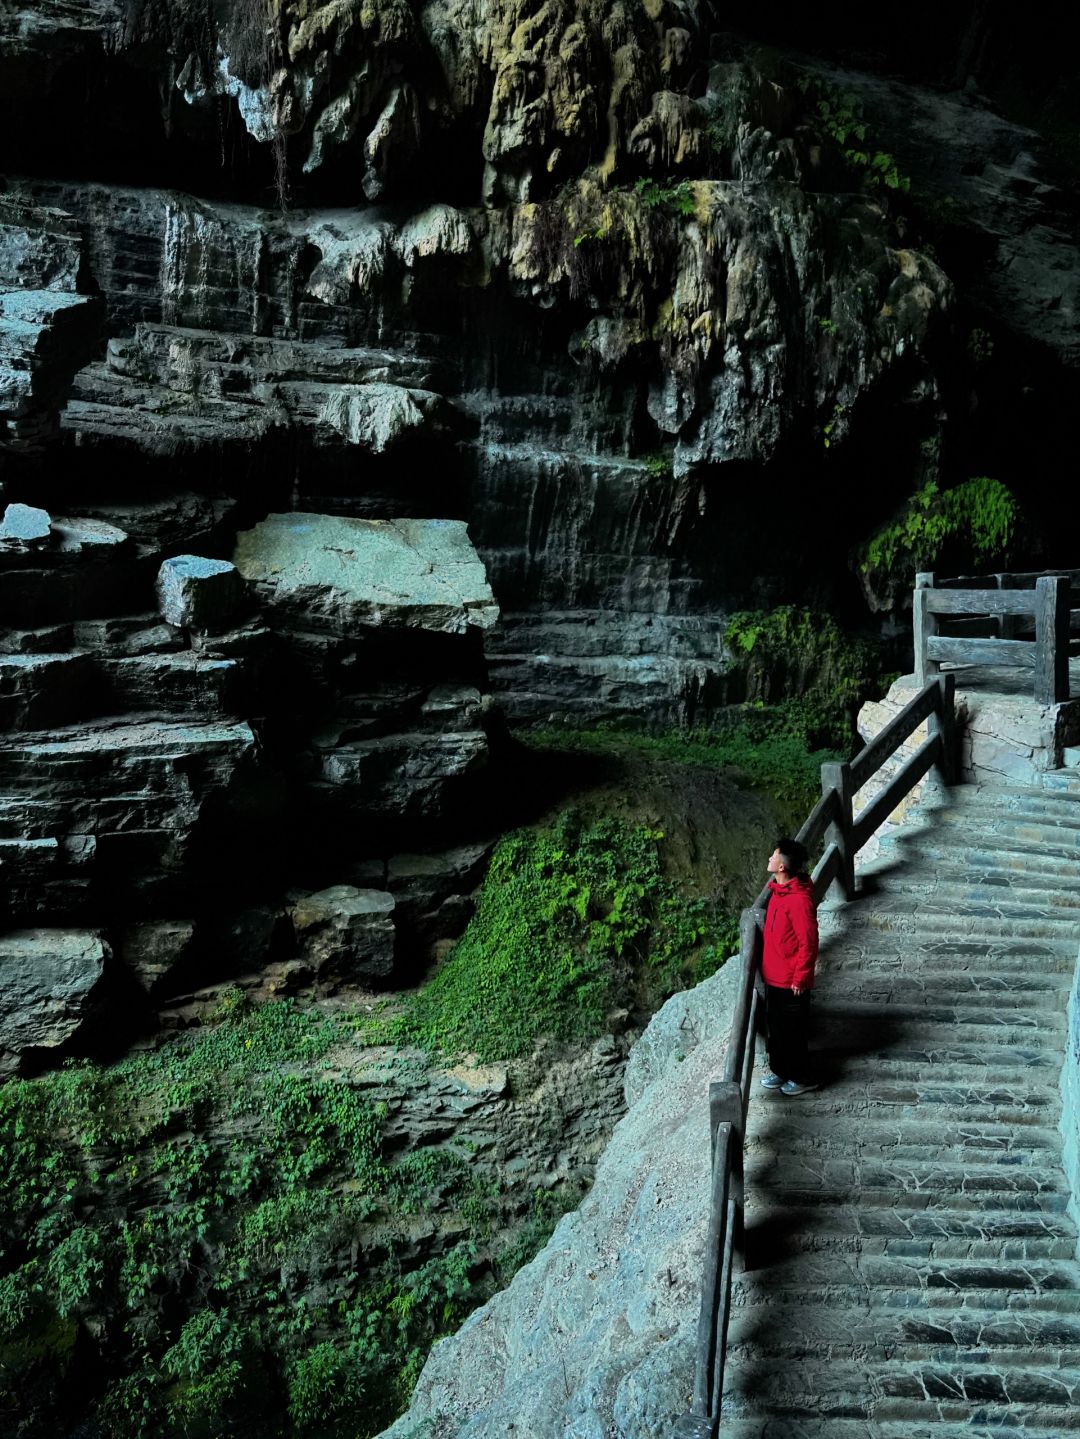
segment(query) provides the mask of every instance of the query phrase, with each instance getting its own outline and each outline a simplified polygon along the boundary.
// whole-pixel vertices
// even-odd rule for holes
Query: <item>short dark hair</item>
[[[785,869],[790,875],[801,875],[805,873],[807,868],[809,857],[806,847],[797,840],[786,836],[778,838],[774,847],[779,853]]]

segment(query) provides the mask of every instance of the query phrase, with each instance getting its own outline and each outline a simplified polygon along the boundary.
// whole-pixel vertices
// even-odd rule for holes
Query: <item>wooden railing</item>
[[[743,1171],[744,1139],[762,991],[759,975],[760,941],[769,891],[765,887],[752,907],[742,912],[739,955],[740,981],[722,1078],[710,1085],[711,1191],[692,1408],[679,1422],[676,1432],[680,1439],[716,1439],[719,1429],[731,1291],[736,1255],[742,1248],[744,1205]],[[835,884],[845,900],[854,896],[854,856],[903,798],[936,765],[945,783],[953,780],[954,675],[946,673],[930,681],[869,745],[849,762],[822,765],[822,794],[796,838],[812,853],[824,843],[824,851],[811,875],[817,904]],[[880,794],[857,818],[853,816],[853,796],[926,720],[929,735]]]
[[[1020,666],[1033,670],[1033,695],[1040,704],[1054,704],[1070,698],[1069,680],[1070,633],[1074,616],[1071,607],[1073,587],[1080,579],[1080,570],[1049,573],[1004,573],[935,583],[934,574],[917,574],[913,605],[916,680],[924,685],[940,672],[941,663]],[[1024,629],[1035,631],[1031,639],[1019,637]],[[943,622],[949,625],[952,633],[942,633]],[[979,628],[993,633],[975,633]]]

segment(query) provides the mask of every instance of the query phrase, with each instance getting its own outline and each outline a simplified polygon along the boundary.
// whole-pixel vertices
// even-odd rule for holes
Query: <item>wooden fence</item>
[[[762,990],[759,980],[760,946],[768,893],[767,886],[741,918],[739,957],[740,982],[722,1078],[710,1085],[711,1192],[692,1408],[677,1425],[678,1439],[715,1439],[719,1431],[733,1267],[743,1236],[743,1160],[745,1127]],[[953,780],[954,675],[947,673],[930,680],[888,726],[850,762],[822,765],[822,796],[796,836],[811,852],[824,842],[824,851],[812,874],[816,903],[835,883],[846,900],[854,894],[854,856],[903,798],[936,765],[946,784]],[[929,735],[874,802],[853,818],[852,797],[926,720]]]
[[[1033,695],[1039,703],[1051,705],[1069,699],[1069,657],[1078,647],[1070,638],[1073,622],[1080,620],[1080,611],[1071,611],[1072,594],[1080,579],[1080,571],[1063,571],[1052,573],[1006,573],[936,582],[933,573],[917,574],[913,605],[916,680],[924,685],[940,672],[941,663],[1010,666],[1020,666],[1033,671]]]

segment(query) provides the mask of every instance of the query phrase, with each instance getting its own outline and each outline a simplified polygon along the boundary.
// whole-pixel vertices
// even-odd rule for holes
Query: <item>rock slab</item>
[[[273,514],[249,531],[240,532],[234,558],[240,574],[253,583],[271,610],[287,625],[293,619],[302,629],[317,627],[348,636],[361,627],[382,626],[460,634],[471,626],[486,630],[496,623],[499,613],[482,563],[462,521],[435,519],[370,520],[308,513]]]
[[[159,569],[156,588],[160,611],[166,623],[181,628],[219,631],[228,627],[237,615],[243,600],[244,586],[236,567],[230,562],[191,555],[181,555],[164,561]]]

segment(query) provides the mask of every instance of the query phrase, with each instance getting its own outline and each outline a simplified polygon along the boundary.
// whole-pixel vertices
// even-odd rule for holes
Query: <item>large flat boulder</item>
[[[286,627],[321,628],[348,635],[364,627],[412,628],[459,635],[471,626],[486,630],[495,624],[499,613],[482,563],[462,521],[434,519],[371,520],[306,513],[272,514],[252,529],[239,534],[234,559],[237,568]]]
[[[12,932],[0,938],[0,1074],[16,1068],[20,1057],[26,1050],[55,1049],[69,1040],[81,1025],[90,1006],[92,993],[103,975],[108,949],[98,933],[81,929],[26,929]]]

